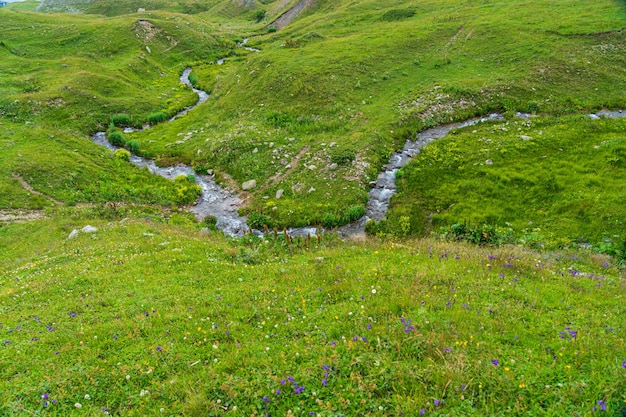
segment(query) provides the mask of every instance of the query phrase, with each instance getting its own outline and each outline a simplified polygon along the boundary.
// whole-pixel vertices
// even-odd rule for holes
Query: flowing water
[[[445,137],[451,130],[471,126],[482,122],[502,120],[503,114],[494,113],[484,117],[471,119],[463,122],[448,124],[421,131],[414,140],[407,140],[403,149],[394,153],[390,158],[389,163],[384,166],[376,181],[370,183],[369,201],[366,206],[366,213],[361,219],[339,228],[338,232],[340,236],[347,237],[364,234],[365,223],[370,220],[379,221],[385,218],[392,197],[397,191],[395,180],[397,171],[403,167],[419,154],[421,148],[435,140]],[[190,167],[182,164],[171,167],[158,167],[153,160],[134,155],[132,155],[129,161],[140,167],[145,167],[152,173],[172,180],[181,175],[194,175],[196,183],[201,186],[202,192],[198,200],[190,209],[200,221],[210,215],[217,218],[216,228],[233,237],[240,237],[251,230],[246,222],[246,218],[237,213],[243,203],[236,193],[218,185],[213,176],[199,175]],[[198,94],[198,101],[195,105],[185,108],[170,119],[171,122],[208,100],[209,96],[207,92],[194,88],[189,80],[191,69],[187,68],[180,77],[180,81],[186,85],[191,86],[193,91]],[[305,227],[301,228],[291,228],[286,231],[290,236],[297,237],[314,236],[324,230],[315,227]],[[626,112],[603,110],[588,116],[593,119],[606,118],[626,118]],[[98,132],[92,136],[92,141],[112,151],[119,149],[108,142],[105,132]],[[150,128],[149,124],[141,129],[124,129],[127,133]],[[257,52],[258,50],[246,47],[247,38],[239,46]],[[531,118],[530,114],[518,113],[518,118]],[[258,230],[251,231],[260,237],[265,232]]]

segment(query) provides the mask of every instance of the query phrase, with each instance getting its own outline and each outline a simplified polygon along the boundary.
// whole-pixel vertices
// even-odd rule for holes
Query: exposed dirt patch
[[[315,0],[302,0],[280,16],[266,27],[274,28],[278,30],[282,29],[287,26],[307,7],[313,7],[315,4]]]
[[[43,211],[37,210],[28,210],[30,211],[20,210],[15,211],[13,210],[0,210],[0,223],[20,223],[37,220],[41,220],[47,218]]]

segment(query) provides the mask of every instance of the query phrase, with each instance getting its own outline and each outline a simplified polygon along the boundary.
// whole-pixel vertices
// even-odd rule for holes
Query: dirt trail
[[[301,0],[300,2],[284,13],[267,26],[267,27],[274,28],[280,30],[289,25],[305,8],[313,5],[315,0]]]
[[[58,205],[63,205],[63,203],[62,202],[35,190],[18,174],[16,173],[12,173],[13,178],[15,178],[20,184],[23,188],[32,193],[43,197],[53,202]]]
[[[260,191],[264,191],[268,188],[277,183],[281,181],[293,172],[297,167],[302,157],[309,151],[310,147],[308,145],[303,148],[300,151],[291,162],[289,168],[284,174],[276,175],[268,179],[267,183],[262,187]]]

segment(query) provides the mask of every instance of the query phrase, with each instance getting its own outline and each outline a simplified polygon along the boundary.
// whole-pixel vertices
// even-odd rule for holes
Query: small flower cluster
[[[410,332],[415,330],[414,326],[412,324],[412,320],[410,319],[406,319],[403,317],[402,316],[401,321],[405,328],[404,327],[404,332],[406,333],[410,333]]]
[[[559,332],[561,340],[562,339],[564,339],[571,340],[577,337],[577,331],[574,330],[569,327],[565,327],[565,331],[563,331]]]

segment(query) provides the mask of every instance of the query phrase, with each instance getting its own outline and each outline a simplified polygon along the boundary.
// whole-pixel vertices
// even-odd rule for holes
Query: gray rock
[[[292,186],[292,190],[297,193],[299,193],[302,189],[302,185],[300,184],[296,184]]]
[[[251,180],[244,182],[242,185],[242,190],[246,190],[245,191],[253,189],[257,186],[257,184],[256,180]]]
[[[274,198],[279,199],[283,196],[284,190],[283,189],[279,189],[276,193],[276,197]]]
[[[494,162],[490,159],[489,159],[484,162],[488,165],[492,165],[493,163]]]
[[[334,170],[338,168],[338,164],[337,163],[334,163],[330,164],[329,168],[330,170]]]
[[[311,165],[307,168],[310,170],[315,170],[318,168],[314,165]]]
[[[79,233],[78,229],[75,229],[69,234],[68,239],[72,239],[76,238],[79,234]]]
[[[80,230],[84,233],[93,233],[97,232],[98,229],[97,228],[90,225],[88,225],[84,227]]]

